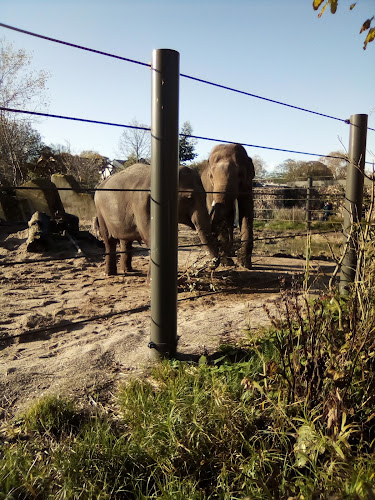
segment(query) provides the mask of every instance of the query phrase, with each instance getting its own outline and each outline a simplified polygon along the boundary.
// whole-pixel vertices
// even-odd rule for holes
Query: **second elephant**
[[[253,162],[241,144],[221,144],[214,147],[210,155],[208,163],[202,173],[202,182],[207,194],[207,206],[211,215],[213,232],[217,235],[223,256],[222,260],[223,264],[234,265],[231,257],[233,253],[233,232],[235,212],[235,203],[237,199],[240,232],[241,236],[241,246],[238,252],[238,263],[247,268],[251,268],[251,258],[253,247],[253,196],[252,181],[255,174]]]
[[[135,164],[115,174],[106,179],[99,185],[95,194],[95,200],[100,232],[106,246],[106,274],[112,275],[117,273],[116,252],[116,246],[119,241],[122,252],[120,262],[122,270],[132,271],[132,241],[144,241],[149,248],[151,244],[150,201],[151,169],[149,165],[141,164]],[[217,240],[211,235],[209,217],[206,206],[206,195],[198,173],[189,167],[180,166],[179,171],[178,222],[185,224],[197,231],[201,241],[207,248],[212,261],[212,267],[219,265]]]

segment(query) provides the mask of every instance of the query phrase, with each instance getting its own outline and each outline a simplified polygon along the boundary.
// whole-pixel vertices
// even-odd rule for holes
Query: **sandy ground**
[[[83,257],[67,239],[55,238],[46,254],[26,253],[27,228],[17,232],[16,228],[2,227],[0,235],[0,285],[1,289],[0,352],[0,417],[9,417],[24,409],[35,400],[46,394],[58,394],[75,398],[83,403],[110,402],[118,384],[132,376],[143,376],[149,368],[150,312],[150,288],[147,282],[148,257],[145,251],[134,257],[135,273],[110,277],[104,276],[104,263],[100,257]],[[304,261],[299,259],[257,256],[255,247],[254,266],[250,271],[240,267],[228,268],[220,267],[212,274],[203,272],[197,273],[195,266],[201,249],[182,249],[179,254],[178,332],[178,357],[188,360],[203,354],[214,355],[220,344],[247,339],[252,330],[270,324],[263,305],[275,311],[280,295],[280,277],[290,283],[291,277],[303,271]],[[313,261],[313,274],[330,273],[333,267],[331,262]],[[182,226],[179,233],[180,243],[197,242],[196,233]],[[84,238],[79,243],[85,254],[102,251],[95,243]],[[24,263],[25,259],[34,262]]]

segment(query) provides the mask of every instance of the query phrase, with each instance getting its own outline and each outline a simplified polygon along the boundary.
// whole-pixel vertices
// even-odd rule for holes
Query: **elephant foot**
[[[230,257],[228,257],[224,256],[226,257],[221,257],[221,258],[220,262],[225,266],[231,266],[231,267],[235,265],[233,259]]]
[[[247,259],[238,259],[238,263],[243,267],[247,269],[252,269],[252,265],[251,260]]]
[[[217,257],[210,260],[208,264],[208,269],[211,270],[215,270],[220,264],[220,258]]]
[[[111,258],[114,257],[111,255],[107,255],[105,261],[105,274],[109,276],[117,275],[117,263],[115,258]]]

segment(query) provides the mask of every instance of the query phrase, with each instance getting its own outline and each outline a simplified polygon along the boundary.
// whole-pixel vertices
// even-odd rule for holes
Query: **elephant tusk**
[[[211,218],[215,210],[215,203],[217,202],[213,201],[212,200],[212,204],[211,209],[209,215]]]

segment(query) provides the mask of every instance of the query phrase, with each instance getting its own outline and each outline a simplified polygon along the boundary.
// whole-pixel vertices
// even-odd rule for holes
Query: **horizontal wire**
[[[49,118],[53,118],[69,120],[73,121],[89,123],[102,125],[106,125],[125,128],[149,131],[152,130],[148,127],[136,126],[96,120],[80,118],[63,115],[59,115],[47,113],[16,109],[4,107],[0,106],[0,110],[5,111],[23,114],[27,114],[36,116],[40,116]]]
[[[133,257],[145,252],[151,252],[151,248],[141,245],[138,247],[133,247],[131,251],[127,250],[117,250],[114,252],[88,252],[80,250],[78,255],[73,255],[61,257],[55,257],[35,259],[26,259],[18,261],[5,262],[0,260],[0,266],[7,267],[14,265],[40,263],[54,261],[62,261],[86,258],[88,259],[92,257],[104,257],[110,255],[119,255],[132,253]],[[270,221],[281,222],[300,223],[305,224],[307,220],[295,221],[288,219],[260,218],[254,218],[253,221]],[[190,248],[207,247],[209,243],[198,243],[194,244],[178,245],[177,250]],[[322,221],[314,220],[310,223],[337,224],[342,224],[342,222],[336,221]],[[237,237],[234,241],[238,243],[245,243],[248,241],[255,241],[259,238],[253,238],[253,240],[242,240]],[[293,237],[300,234],[289,233],[284,238]],[[319,231],[310,234],[322,234],[326,232],[333,232],[331,231]],[[273,239],[280,236],[268,236],[264,239]],[[254,231],[258,230],[254,227]]]
[[[297,106],[286,103],[276,100],[268,98],[244,91],[240,90],[220,84],[184,74],[180,74],[180,76],[188,79],[220,88],[226,90],[244,95],[262,100],[294,109],[301,111],[307,112],[313,114],[323,117],[332,119],[343,122],[349,125],[350,121],[349,119],[344,119],[321,113]]]
[[[274,183],[275,185],[282,184],[282,182],[293,182],[297,181],[302,182],[304,181],[307,182],[309,177],[307,175],[303,176],[294,176],[293,179],[290,179],[277,176],[261,177],[260,178],[256,177],[255,178],[255,183],[256,181],[263,182],[268,182],[274,180],[280,181],[276,183]],[[330,180],[334,181],[333,177],[331,176],[312,176],[310,177],[313,181],[318,180]],[[322,157],[328,158],[339,159],[343,159],[340,157],[336,156],[322,155]],[[315,187],[317,186],[312,186]]]
[[[189,75],[180,73],[180,77],[192,80],[201,83],[219,88],[258,99],[275,104],[281,105],[293,109],[342,122],[350,125],[350,119],[344,119],[311,110],[269,98],[216,83]],[[0,27],[8,29],[31,36],[78,49],[128,62],[150,68],[152,68],[151,64],[120,56],[110,53],[86,47],[81,45],[75,44],[43,35],[2,23],[0,23]],[[368,127],[369,130],[375,131],[375,129]]]
[[[254,238],[254,241],[272,240],[277,239],[286,239],[293,238],[301,236],[314,235],[320,235],[330,233],[337,233],[337,231],[329,230],[325,231],[315,232],[309,232],[292,234],[284,235],[269,237],[268,236],[260,238]]]
[[[82,188],[43,186],[1,186],[1,191],[28,190],[40,190],[47,191],[51,190],[56,191],[73,191],[79,193],[83,193],[101,191],[112,192],[110,191],[119,192],[151,192],[150,188],[146,189],[130,188]],[[257,201],[259,196],[263,195],[272,196],[272,198],[277,197],[284,201],[302,201],[306,198],[284,198],[282,193],[278,193],[265,191],[261,192],[253,190],[253,199]],[[231,194],[231,191],[205,191],[204,194]],[[328,196],[330,198],[343,198],[344,194],[335,193]],[[191,193],[192,190],[180,190],[179,188],[178,193]],[[310,198],[310,201],[321,201],[321,198]],[[238,195],[247,195],[248,191],[244,192],[239,192]],[[305,190],[306,188],[295,188]]]
[[[308,200],[306,198],[283,198],[283,194],[282,193],[267,193],[268,192],[254,193],[256,196],[254,196],[254,202],[255,200],[261,200],[261,201],[271,201],[271,202],[274,202],[274,201],[296,201],[296,202],[303,202]],[[330,195],[329,196],[322,196],[322,198],[309,198],[310,201],[323,201],[322,198],[344,198],[345,197],[344,194]],[[260,196],[262,195],[264,196],[267,195],[270,196],[271,195],[272,196],[272,199],[269,199],[269,200],[257,196]],[[279,198],[279,200],[274,200],[273,198],[275,197],[278,197]]]
[[[94,316],[80,320],[42,327],[37,329],[30,330],[5,337],[0,335],[0,342],[11,341],[14,339],[28,336],[28,335],[62,329],[69,330],[77,325],[99,320],[101,319],[105,319],[123,314],[133,314],[146,311],[151,308],[149,304],[146,304],[133,309],[114,312]],[[176,300],[179,303],[187,301],[192,301],[209,296],[220,294],[220,291],[211,291],[197,295],[185,297],[181,297]],[[251,288],[265,288],[270,284],[275,282],[279,283],[280,279],[279,277],[261,281],[263,283],[252,283],[247,286]]]
[[[17,261],[13,261],[7,262],[0,260],[0,266],[7,267],[14,265],[32,264],[37,263],[65,261],[68,260],[85,258],[88,259],[94,257],[104,257],[113,253],[117,255],[130,253],[130,251],[117,251],[112,253],[106,252],[88,252],[80,250],[80,254],[61,257],[54,257],[34,259],[26,259]],[[140,246],[132,249],[132,254],[135,256],[140,253],[146,251],[150,251],[150,248]]]
[[[93,257],[98,257],[102,258],[108,255],[116,254],[117,255],[132,253],[133,257],[145,252],[152,250],[148,247],[140,245],[139,247],[133,247],[131,251],[125,250],[124,251],[118,250],[114,252],[88,252],[80,250],[80,254],[61,257],[54,257],[34,259],[26,259],[15,261],[7,261],[0,260],[0,267],[10,267],[16,265],[56,262],[72,260],[85,258],[89,260]],[[177,249],[181,250],[189,248],[197,248],[210,246],[206,243],[195,243],[197,244],[178,245]],[[305,223],[307,221],[294,221],[286,219],[278,219],[254,218],[254,221],[296,222]],[[257,241],[265,239],[269,239],[282,238],[279,236],[268,236],[264,238],[253,238],[253,241]],[[342,224],[341,222],[321,221],[311,221],[312,223],[319,222],[334,224]],[[297,236],[301,234],[288,233],[288,235],[281,237],[284,238]],[[331,231],[320,231],[310,234],[323,234],[326,232],[333,232]],[[252,240],[242,240],[238,239],[237,242],[244,243]]]
[[[10,108],[0,106],[0,110],[4,111],[30,115],[69,120],[74,121],[88,123],[111,126],[149,131],[151,131],[150,127],[134,126],[129,125],[103,121],[73,117],[69,116],[46,113]],[[264,146],[247,143],[241,143],[243,146],[276,151],[320,157],[331,158],[341,158],[339,157],[333,156],[287,149]],[[222,139],[218,139],[201,136],[182,134],[178,135],[196,139],[227,144],[232,144],[236,142]],[[364,162],[367,164],[372,164],[372,162]]]
[[[109,53],[79,45],[57,39],[25,30],[12,26],[0,22],[0,27],[1,27],[32,36],[49,41],[71,47],[86,51],[105,56],[136,64],[147,67],[151,68],[151,65],[146,63],[131,59]]]
[[[150,303],[136,308],[114,312],[107,313],[100,315],[96,315],[89,318],[85,318],[81,320],[73,321],[51,325],[23,332],[5,337],[0,335],[0,342],[8,342],[18,338],[26,337],[33,334],[57,330],[70,330],[78,325],[95,321],[125,314],[134,314],[146,311],[150,309]],[[197,295],[185,297],[181,297],[177,299],[177,303],[188,301],[192,301],[209,296],[218,294],[223,292],[217,291],[211,291]],[[272,283],[279,283],[280,279],[279,277],[261,281],[263,283],[253,283],[247,286],[253,288],[265,288]]]
[[[295,224],[298,223],[302,224],[306,224],[307,220],[298,220],[284,219],[264,218],[254,218],[254,221],[268,221],[266,222],[272,221],[277,223],[280,222],[287,222]],[[321,221],[315,220],[317,221],[312,220],[311,223],[313,223],[318,222],[316,223],[342,224],[342,222],[338,221]]]
[[[287,149],[264,146],[241,142],[242,147],[243,146],[269,150],[274,151],[286,152],[296,154],[300,154],[319,157],[335,158],[339,158],[339,157],[320,154]],[[191,135],[189,137],[199,140],[203,140],[222,143],[227,144],[232,144],[236,142],[227,140],[211,138],[203,136]],[[371,162],[365,162],[368,163],[373,163]]]

